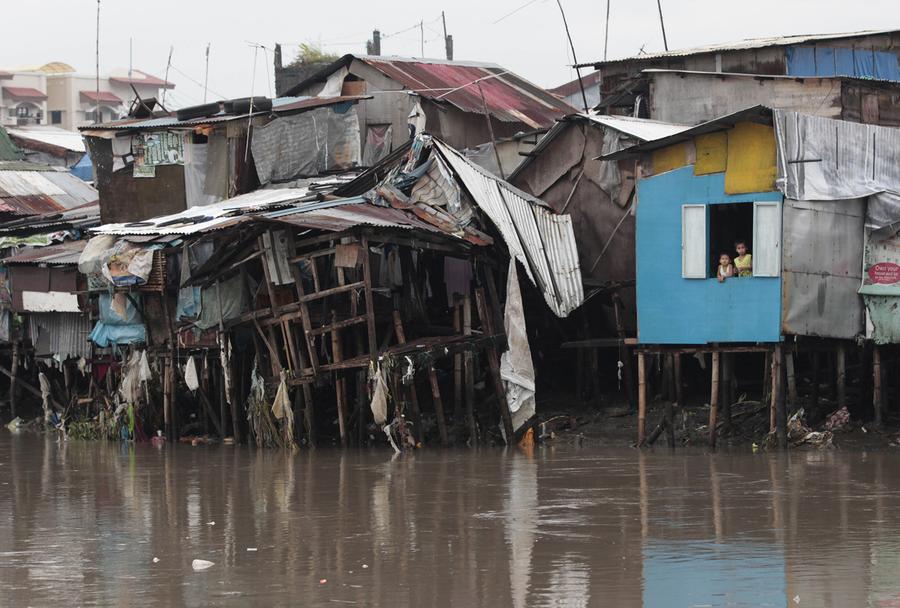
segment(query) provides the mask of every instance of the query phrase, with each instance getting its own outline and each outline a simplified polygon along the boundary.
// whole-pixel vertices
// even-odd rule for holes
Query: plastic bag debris
[[[370,366],[370,377],[372,377],[374,382],[374,387],[372,399],[370,406],[376,424],[380,426],[384,425],[387,419],[387,409],[388,391],[380,363],[379,363],[373,372]]]
[[[849,422],[850,418],[849,410],[845,405],[834,412],[828,415],[825,425],[825,428],[830,431],[840,431],[845,429]]]
[[[215,565],[215,563],[211,561],[199,559],[194,559],[192,562],[192,568],[196,571],[200,571],[205,570]]]
[[[195,391],[199,388],[200,384],[195,362],[193,356],[189,357],[189,358],[185,368],[185,382],[187,386],[191,391]]]
[[[807,445],[819,449],[826,449],[832,447],[833,432],[829,431],[813,431],[803,423],[804,409],[800,408],[789,420],[787,426],[788,439],[791,444],[796,447]]]

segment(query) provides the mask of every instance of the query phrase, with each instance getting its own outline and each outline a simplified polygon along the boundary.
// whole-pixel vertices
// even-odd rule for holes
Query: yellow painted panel
[[[652,152],[652,168],[654,174],[658,174],[682,167],[687,164],[687,148],[686,143],[678,143]]]
[[[730,194],[770,191],[775,190],[776,168],[776,146],[773,126],[743,122],[738,124],[728,133],[727,156],[727,163],[725,175],[725,193]]]
[[[695,139],[696,159],[694,169],[694,175],[704,175],[716,173],[720,173],[726,171],[728,142],[727,135],[725,131],[696,136]]]

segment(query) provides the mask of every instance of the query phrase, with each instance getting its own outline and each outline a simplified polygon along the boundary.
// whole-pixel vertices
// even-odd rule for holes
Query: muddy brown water
[[[767,455],[543,447],[528,455],[515,450],[426,450],[395,458],[385,451],[331,451],[295,454],[230,447],[130,446],[99,442],[65,442],[0,433],[0,605],[9,606],[423,606],[652,606],[900,606],[900,453],[840,452]],[[216,563],[202,572],[192,570],[194,558]]]

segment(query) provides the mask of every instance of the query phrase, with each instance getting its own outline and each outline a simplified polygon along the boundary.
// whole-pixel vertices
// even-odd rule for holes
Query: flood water
[[[889,453],[811,452],[776,455],[640,452],[635,450],[539,448],[529,455],[516,450],[428,450],[392,459],[388,451],[323,451],[295,454],[230,447],[151,446],[68,442],[0,433],[0,604],[7,606],[210,606],[616,606],[795,606],[900,606],[900,456]],[[205,571],[192,570],[194,558],[216,563]]]

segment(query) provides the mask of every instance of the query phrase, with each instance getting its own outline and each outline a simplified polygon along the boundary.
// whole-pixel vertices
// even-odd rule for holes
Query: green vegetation
[[[331,63],[339,58],[338,55],[324,51],[319,44],[306,42],[308,43],[301,43],[298,51],[294,59],[290,65],[291,67],[302,66],[307,66],[315,64]]]

